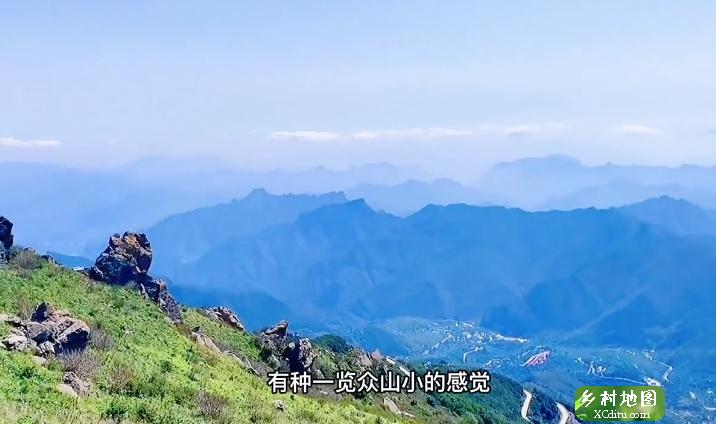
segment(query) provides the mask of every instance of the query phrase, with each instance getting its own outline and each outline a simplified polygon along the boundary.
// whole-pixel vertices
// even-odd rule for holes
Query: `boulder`
[[[130,284],[135,285],[140,293],[157,304],[167,315],[172,322],[176,324],[182,321],[181,309],[176,301],[168,292],[166,283],[162,280],[153,278],[148,273],[152,260],[152,251],[151,246],[145,234],[139,234],[131,232],[126,232],[121,236],[115,234],[110,238],[108,246],[95,262],[94,266],[90,268],[87,274],[90,278],[107,284],[125,286]]]
[[[10,254],[10,250],[13,244],[13,237],[12,232],[13,224],[6,218],[0,215],[0,264],[4,264],[8,261]]]
[[[4,348],[8,350],[19,351],[23,351],[35,347],[36,343],[30,339],[25,336],[19,335],[11,334],[1,341],[0,344],[2,344]]]
[[[51,305],[43,302],[37,308],[32,315],[31,319],[18,322],[16,317],[4,320],[14,326],[12,334],[2,341],[2,345],[8,350],[22,350],[31,349],[36,350],[38,355],[46,356],[73,351],[81,351],[86,348],[90,337],[90,328],[85,322],[71,316],[68,312],[55,310]]]
[[[63,376],[63,383],[71,388],[78,396],[85,397],[90,394],[91,384],[81,379],[78,375],[73,372],[66,372]]]
[[[245,327],[236,315],[235,315],[231,309],[224,307],[212,307],[204,310],[205,314],[216,320],[220,321],[224,323],[230,327],[242,332],[245,331]]]
[[[383,403],[386,408],[392,413],[399,416],[402,416],[402,412],[392,399],[385,397]]]
[[[287,411],[286,410],[286,403],[281,400],[276,400],[275,399],[274,404],[275,409],[281,412]]]
[[[126,232],[121,236],[115,233],[109,240],[109,245],[97,259],[94,265],[89,272],[91,278],[113,285],[126,285],[133,282],[140,283],[145,280],[152,260],[152,252],[150,244],[145,234],[139,234],[131,232]]]
[[[273,326],[263,331],[259,336],[262,339],[270,341],[274,344],[280,344],[287,337],[288,321],[281,321]]]
[[[398,416],[409,418],[415,418],[415,416],[409,413],[402,411],[392,399],[385,397],[383,403],[384,407],[389,411],[394,414]]]
[[[287,348],[284,354],[284,358],[288,361],[288,365],[291,372],[297,372],[301,373],[310,371],[316,356],[311,343],[308,338],[302,338],[302,339],[288,343]]]
[[[191,333],[191,338],[197,342],[197,344],[215,352],[215,353],[222,354],[222,350],[213,342],[213,340],[204,334],[197,328]]]
[[[273,368],[279,368],[287,371],[296,372],[311,372],[316,355],[315,351],[309,339],[305,338],[300,339],[288,333],[288,322],[282,321],[274,326],[261,332],[258,336],[258,340],[262,349],[269,352],[267,360],[267,364]]]
[[[41,303],[33,314],[31,322],[25,322],[23,325],[27,334],[39,343],[50,342],[52,345],[52,350],[58,354],[73,351],[83,351],[87,346],[90,339],[90,328],[84,321],[74,318],[66,311],[59,311],[47,303]],[[42,350],[50,350],[49,345],[42,345],[49,348]]]
[[[139,284],[138,288],[141,293],[150,300],[158,304],[161,310],[165,312],[165,313],[174,324],[182,323],[182,317],[181,310],[177,302],[169,292],[166,284],[163,280],[157,279],[147,276],[145,280]]]

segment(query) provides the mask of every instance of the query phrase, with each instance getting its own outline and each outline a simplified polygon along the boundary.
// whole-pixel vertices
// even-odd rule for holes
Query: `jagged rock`
[[[42,343],[47,341],[52,343],[54,352],[59,353],[84,350],[86,348],[90,338],[90,327],[83,321],[72,317],[68,312],[55,310],[51,305],[43,302],[38,307],[32,316],[32,322],[25,322],[23,325],[27,334],[38,343]]]
[[[381,362],[383,359],[383,357],[381,353],[377,350],[376,350],[371,353],[371,359],[375,362]]]
[[[168,291],[166,283],[163,280],[157,279],[147,276],[146,280],[139,284],[138,288],[140,292],[149,299],[158,304],[160,308],[164,311],[172,322],[176,324],[182,322],[182,317],[181,310],[178,304]]]
[[[259,340],[263,347],[276,351],[281,351],[287,335],[288,323],[285,321],[280,321],[279,323],[272,327],[263,331],[259,336]]]
[[[271,337],[276,337],[282,339],[286,337],[287,333],[288,325],[288,321],[283,320],[278,323],[272,327],[263,331],[262,334],[263,335]]]
[[[140,283],[145,280],[152,260],[152,252],[150,244],[145,234],[139,234],[131,232],[126,232],[121,236],[115,233],[109,240],[109,245],[97,259],[94,265],[90,270],[90,278],[114,285],[126,285],[133,282]]]
[[[4,339],[0,342],[6,350],[23,351],[35,347],[36,343],[32,340],[26,337],[26,336],[11,334]]]
[[[13,237],[12,232],[13,224],[6,218],[0,215],[0,265],[6,263],[9,258],[11,248],[13,244]]]
[[[392,399],[385,397],[383,403],[386,408],[392,413],[399,416],[402,416],[402,412]]]
[[[212,339],[207,336],[200,331],[197,327],[191,334],[191,338],[197,342],[197,344],[215,352],[219,354],[223,353],[219,347],[214,343]]]
[[[22,319],[14,315],[0,314],[0,322],[3,322],[12,326],[17,326],[21,325],[22,321]]]
[[[75,393],[79,396],[85,397],[89,395],[91,387],[90,383],[86,382],[83,380],[73,372],[66,372],[63,376],[63,383],[67,385],[72,388]]]
[[[281,400],[275,400],[274,402],[274,406],[276,409],[277,410],[283,412],[286,410],[286,406],[284,402]]]
[[[212,307],[204,310],[205,313],[212,318],[217,320],[223,322],[229,326],[239,331],[245,331],[245,327],[231,309],[224,307]]]
[[[57,354],[56,353],[54,344],[48,341],[44,342],[40,343],[37,348],[37,352],[40,356],[47,357]]]
[[[293,341],[289,343],[285,352],[284,356],[287,361],[291,372],[308,372],[310,371],[316,356],[311,343],[306,337],[297,341]]]
[[[13,323],[14,328],[11,335],[2,341],[3,346],[10,350],[25,350],[31,348],[36,350],[39,355],[45,356],[67,352],[84,350],[89,342],[90,332],[89,326],[84,322],[71,316],[68,312],[55,310],[51,305],[43,302],[37,308],[32,315],[31,320],[19,321],[14,317],[4,321]]]
[[[392,413],[398,416],[400,416],[410,418],[415,418],[415,416],[409,413],[402,411],[393,400],[387,397],[385,397],[383,403],[384,406]]]
[[[145,234],[139,234],[126,231],[122,237],[115,233],[109,240],[109,245],[97,259],[93,267],[89,268],[88,275],[92,279],[112,285],[118,285],[125,286],[131,284],[135,284],[140,293],[159,305],[173,323],[180,323],[182,319],[181,310],[177,302],[168,292],[166,283],[162,280],[151,277],[148,273],[152,260],[152,251],[151,246]]]
[[[373,362],[371,358],[366,352],[362,350],[358,350],[357,359],[358,365],[362,368],[370,368],[373,364]]]

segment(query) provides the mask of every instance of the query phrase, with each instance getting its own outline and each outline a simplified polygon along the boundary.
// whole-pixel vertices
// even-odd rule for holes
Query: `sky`
[[[82,166],[104,166],[151,156],[214,157],[251,169],[298,168],[321,165],[337,168],[374,162],[416,166],[449,176],[466,176],[494,161],[550,154],[567,154],[593,164],[605,162],[674,165],[683,163],[716,164],[716,2],[710,1],[352,1],[67,1],[8,1],[0,2],[0,161],[50,161]]]

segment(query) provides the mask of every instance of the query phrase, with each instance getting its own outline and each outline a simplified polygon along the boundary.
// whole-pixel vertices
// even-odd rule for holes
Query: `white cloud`
[[[0,137],[0,148],[32,149],[33,148],[51,148],[58,147],[61,143],[56,140],[24,140],[11,137]]]
[[[341,135],[337,133],[321,131],[278,131],[270,134],[270,138],[276,140],[288,140],[311,141],[324,142],[337,140],[341,138]]]
[[[472,129],[460,129],[441,127],[413,128],[390,130],[365,130],[343,133],[320,131],[281,131],[270,133],[269,138],[279,140],[317,141],[356,140],[362,141],[377,140],[417,140],[480,137],[486,135],[501,136],[533,136],[557,133],[565,128],[565,124],[553,123],[545,124],[515,125],[510,126],[500,125],[487,125]]]
[[[618,126],[614,127],[614,131],[621,134],[630,135],[650,136],[653,137],[664,135],[664,131],[658,128],[643,125],[635,124],[625,124]]]
[[[437,127],[431,128],[419,128],[396,130],[361,131],[352,133],[347,136],[350,138],[360,140],[367,140],[387,138],[392,139],[407,139],[405,138],[420,139],[449,138],[458,137],[467,137],[477,135],[474,131]]]

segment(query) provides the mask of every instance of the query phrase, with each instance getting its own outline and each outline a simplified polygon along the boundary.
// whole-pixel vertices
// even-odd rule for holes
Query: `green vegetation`
[[[352,348],[345,339],[339,336],[333,335],[324,335],[312,340],[315,344],[331,352],[338,354],[343,354],[349,352]]]
[[[0,270],[0,312],[27,315],[27,307],[45,301],[67,311],[90,324],[95,334],[90,347],[81,357],[55,359],[45,367],[35,365],[30,354],[0,350],[0,423],[85,423],[106,422],[179,424],[184,423],[344,423],[348,422],[385,423],[397,420],[381,410],[349,398],[339,402],[300,396],[272,395],[263,380],[248,373],[237,362],[199,347],[188,338],[182,328],[171,325],[157,307],[129,290],[93,283],[80,274],[23,257],[21,262]],[[202,331],[227,347],[255,359],[260,354],[251,336],[233,331],[194,310],[185,310],[185,327],[201,327]],[[79,362],[83,366],[88,363],[93,383],[92,396],[76,399],[56,391],[65,370]],[[284,401],[285,411],[276,410],[275,400]],[[9,328],[0,324],[0,335],[8,334]]]
[[[140,423],[163,424],[201,423],[390,423],[405,420],[384,409],[384,395],[337,396],[328,388],[313,388],[308,395],[272,395],[264,379],[253,375],[231,357],[202,348],[189,336],[197,327],[221,349],[243,355],[265,369],[266,352],[260,348],[256,336],[233,329],[195,309],[183,308],[184,322],[174,326],[157,306],[130,289],[95,283],[79,273],[49,264],[28,250],[17,250],[7,268],[0,268],[0,313],[15,314],[27,320],[38,303],[47,302],[86,322],[92,328],[89,349],[51,358],[44,367],[36,364],[30,353],[0,350],[0,423]],[[388,397],[402,409],[416,415],[412,422],[449,423],[518,423],[521,386],[511,380],[493,376],[493,392],[489,395],[414,394],[394,393]],[[372,362],[367,353],[350,345],[342,337],[327,335],[314,340],[314,369],[329,377],[339,370],[360,370]],[[60,392],[57,387],[68,370],[92,383],[91,396],[74,398]],[[11,327],[0,322],[0,338],[9,333]],[[373,362],[375,372],[382,366]]]

